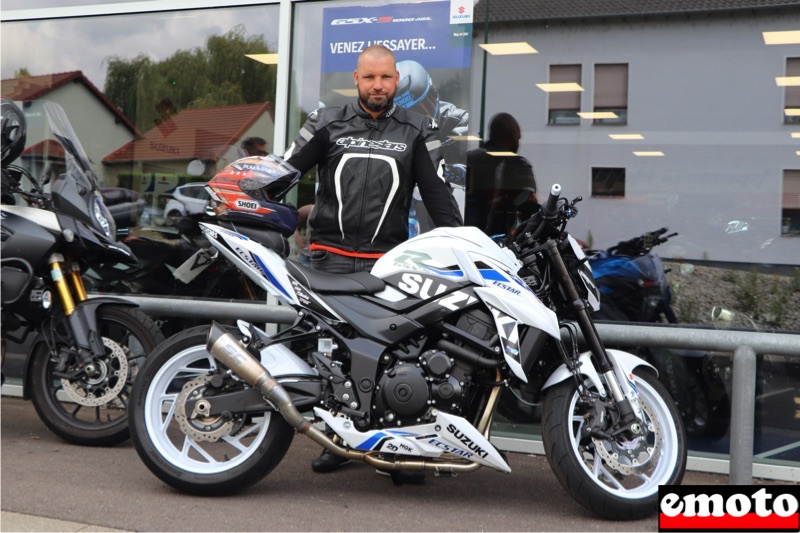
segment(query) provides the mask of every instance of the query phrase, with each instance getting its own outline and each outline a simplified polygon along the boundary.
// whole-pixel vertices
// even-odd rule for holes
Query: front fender
[[[94,297],[94,296],[86,300],[76,303],[76,307],[81,307],[94,308],[94,311],[101,306],[110,304],[131,307],[139,307],[139,304],[138,304],[126,299],[117,297],[102,296]]]
[[[635,392],[632,370],[640,366],[645,366],[657,374],[656,370],[653,366],[637,356],[620,350],[607,349],[606,352],[613,365],[617,379],[624,390],[625,395],[630,398]],[[589,379],[597,389],[600,394],[606,395],[605,388],[591,360],[591,353],[587,351],[582,353],[579,357],[579,373]],[[542,388],[544,390],[571,378],[573,374],[563,363],[549,377]]]

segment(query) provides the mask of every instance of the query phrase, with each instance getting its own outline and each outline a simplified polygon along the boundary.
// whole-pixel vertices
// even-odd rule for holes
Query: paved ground
[[[0,400],[2,437],[0,443],[0,531],[474,531],[657,531],[656,519],[618,523],[598,519],[573,501],[558,484],[544,457],[509,454],[513,473],[506,475],[486,469],[454,478],[437,478],[429,474],[423,486],[396,486],[364,464],[352,464],[333,474],[312,474],[308,462],[318,454],[318,448],[305,437],[297,437],[283,462],[264,481],[233,497],[203,498],[184,495],[163,484],[140,461],[130,441],[112,448],[86,448],[67,444],[48,431],[39,420],[31,404],[17,398],[4,397]],[[688,472],[685,484],[726,484],[727,476]]]

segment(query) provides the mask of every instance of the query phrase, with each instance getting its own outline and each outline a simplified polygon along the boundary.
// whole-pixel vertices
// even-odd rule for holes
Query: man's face
[[[397,87],[399,75],[395,67],[395,63],[392,57],[388,56],[375,57],[370,55],[364,55],[359,59],[358,66],[354,74],[354,79],[358,90],[359,100],[361,104],[366,110],[374,112],[381,112],[391,107]]]

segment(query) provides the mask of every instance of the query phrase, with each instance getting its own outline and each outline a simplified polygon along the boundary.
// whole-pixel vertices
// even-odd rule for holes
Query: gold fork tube
[[[80,302],[84,301],[88,298],[83,281],[80,275],[80,272],[74,267],[69,273],[70,278],[78,301]]]
[[[75,309],[75,304],[67,283],[64,277],[64,272],[61,263],[65,258],[55,253],[50,259],[50,270],[51,278],[55,285],[61,300],[65,315],[66,316],[70,316]]]

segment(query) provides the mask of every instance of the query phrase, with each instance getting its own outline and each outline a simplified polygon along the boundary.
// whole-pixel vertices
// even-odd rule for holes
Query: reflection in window
[[[567,91],[563,92],[549,92],[549,105],[548,124],[555,125],[575,125],[580,123],[580,119],[577,113],[580,111],[580,106],[581,92],[577,91]],[[549,84],[570,83],[581,84],[581,65],[577,65],[551,65]]]
[[[782,222],[781,235],[800,235],[800,170],[785,170],[783,178],[782,211]]]
[[[787,85],[785,89],[784,118],[784,123],[789,124],[800,124],[800,86],[794,85]],[[786,71],[785,76],[788,78],[800,77],[800,58],[787,58],[786,63]]]
[[[592,197],[606,197],[623,198],[625,195],[625,168],[592,167],[592,189],[591,193]]]
[[[594,112],[613,112],[619,118],[595,119],[593,124],[616,124],[620,125],[627,124],[628,92],[628,64],[596,64],[595,68],[594,85]]]
[[[138,224],[163,224],[166,205],[178,188],[188,183],[207,181],[219,168],[242,155],[240,143],[249,136],[259,136],[272,148],[277,67],[261,59],[277,51],[278,6],[211,9],[2,23],[3,95],[18,101],[49,100],[62,104],[100,177],[101,186],[125,189],[146,205],[138,218]],[[32,56],[26,48],[34,38],[38,53]],[[121,228],[136,225],[135,217],[127,217]],[[72,71],[58,67],[68,63]]]

